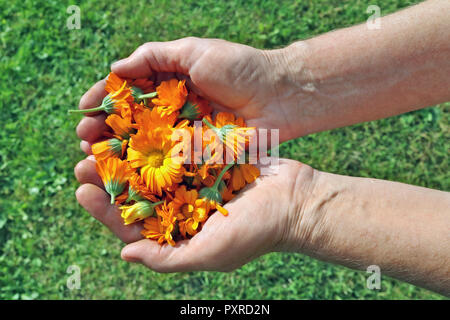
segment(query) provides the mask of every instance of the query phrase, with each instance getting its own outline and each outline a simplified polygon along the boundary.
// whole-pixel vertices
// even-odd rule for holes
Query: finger
[[[201,39],[191,38],[186,38],[167,42],[150,42],[142,45],[137,49],[127,58],[115,62],[111,67],[112,71],[122,77],[129,78],[142,78],[149,77],[155,72],[176,72],[184,74],[189,74],[189,70],[192,64],[198,57],[197,50],[195,52],[194,48],[201,43]]]
[[[223,253],[233,246],[231,237],[225,236],[221,236],[217,233],[213,232],[212,233],[205,229],[189,240],[178,241],[174,247],[167,244],[161,245],[154,240],[146,239],[133,243],[129,244],[122,249],[121,257],[126,261],[131,262],[137,262],[145,265],[151,269],[158,272],[180,272],[218,270],[223,271],[228,270],[231,265],[223,261]],[[224,225],[224,230],[220,229],[223,235],[227,235],[226,225]],[[224,219],[225,217],[216,216],[216,220]],[[220,221],[215,221],[215,223],[220,223]],[[214,219],[213,215],[210,219]]]
[[[104,79],[99,81],[86,92],[81,98],[79,104],[79,109],[87,109],[99,106],[101,105],[103,99],[107,94],[107,93],[104,88],[105,88],[106,80]],[[99,114],[99,112],[94,112],[90,113],[87,113],[84,115],[89,116]]]
[[[177,74],[177,78],[180,80],[184,80],[186,81],[186,85],[189,90],[200,96],[205,97],[205,95],[203,91],[193,83],[190,77],[184,76],[184,77]]]
[[[100,177],[96,171],[95,164],[96,164],[94,156],[90,156],[85,159],[81,161],[76,165],[74,170],[77,180],[82,184],[94,184],[100,188],[104,189],[103,183]]]
[[[175,248],[167,244],[161,245],[156,241],[148,239],[144,239],[139,241],[129,244],[122,249],[121,256],[123,260],[130,262],[137,262],[145,265],[151,269],[158,272],[184,272],[204,269],[200,263],[195,263],[195,251],[193,251],[193,245],[189,243],[193,240],[185,240],[177,242]]]
[[[103,113],[96,115],[82,118],[78,125],[76,129],[77,134],[80,139],[85,140],[89,142],[94,142],[102,137],[104,132],[109,130],[109,128],[105,122],[107,115]]]
[[[91,215],[105,225],[119,238],[126,243],[129,243],[137,241],[143,237],[140,233],[143,224],[137,223],[129,225],[124,225],[123,220],[120,215],[120,210],[114,205],[110,204],[110,198],[108,194],[97,186],[90,184],[83,184],[76,190],[76,196],[78,201]]]
[[[92,144],[86,141],[82,140],[81,142],[80,140],[80,149],[89,156],[90,155],[92,155],[92,150],[91,148]]]
[[[159,84],[164,81],[167,81],[173,78],[175,78],[175,73],[171,72],[158,72],[156,75],[156,83]]]

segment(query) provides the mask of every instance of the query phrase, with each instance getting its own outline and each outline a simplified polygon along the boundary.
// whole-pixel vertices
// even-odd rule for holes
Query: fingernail
[[[126,261],[129,262],[139,262],[139,259],[133,256],[131,251],[129,247],[127,246],[123,248],[121,252],[121,258]]]
[[[86,159],[93,161],[97,161],[96,160],[94,155],[89,155]]]

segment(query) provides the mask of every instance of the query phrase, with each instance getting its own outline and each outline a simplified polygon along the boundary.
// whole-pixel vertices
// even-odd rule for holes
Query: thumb
[[[124,78],[144,78],[149,77],[155,72],[174,72],[189,75],[189,71],[192,64],[198,57],[196,53],[202,39],[190,37],[168,42],[149,42],[144,44],[139,47],[127,58],[118,61],[112,64],[111,71]]]
[[[183,272],[188,271],[201,270],[202,267],[195,258],[196,256],[195,251],[198,251],[190,240],[185,240],[177,242],[175,248],[167,244],[161,245],[155,241],[147,239],[144,239],[127,245],[122,249],[121,256],[123,260],[130,262],[137,262],[143,264],[153,270],[159,272]]]

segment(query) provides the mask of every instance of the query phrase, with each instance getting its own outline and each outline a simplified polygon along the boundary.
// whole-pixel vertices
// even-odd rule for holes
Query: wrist
[[[321,172],[307,165],[293,160],[289,160],[290,164],[290,172],[289,176],[293,178],[286,181],[284,193],[289,196],[283,202],[289,204],[286,215],[280,215],[282,221],[278,222],[282,227],[276,251],[301,252],[309,240],[311,233],[319,222],[318,215],[314,215],[311,209],[312,195],[316,193],[317,184],[321,174]]]
[[[269,62],[272,75],[272,80],[277,93],[277,99],[280,108],[282,108],[287,119],[290,119],[290,139],[321,131],[323,114],[325,114],[324,104],[318,89],[319,85],[317,80],[314,76],[311,56],[313,51],[312,45],[310,41],[299,41],[281,49],[269,50],[265,50],[264,53]]]
[[[329,240],[330,234],[327,230],[328,217],[327,212],[330,207],[330,203],[340,196],[338,191],[329,187],[329,180],[331,175],[312,168],[310,172],[302,171],[298,177],[297,189],[292,190],[292,202],[293,206],[288,224],[288,229],[287,236],[285,240],[285,251],[297,252],[314,256],[314,253],[321,250],[325,237]]]

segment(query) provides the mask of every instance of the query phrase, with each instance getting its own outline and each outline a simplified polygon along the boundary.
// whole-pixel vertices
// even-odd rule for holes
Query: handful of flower
[[[96,169],[111,197],[111,203],[119,206],[125,225],[143,221],[142,235],[161,244],[166,242],[173,246],[177,240],[190,238],[200,231],[209,216],[217,210],[226,216],[229,212],[221,206],[233,198],[236,192],[255,180],[261,174],[256,167],[241,160],[246,158],[251,135],[255,128],[246,127],[243,118],[237,118],[231,113],[220,112],[212,119],[212,109],[207,100],[187,90],[184,80],[171,79],[163,82],[155,89],[153,82],[147,79],[123,79],[111,72],[106,81],[105,89],[108,93],[100,106],[90,109],[69,111],[75,113],[84,113],[102,111],[107,113],[106,123],[112,130],[104,133],[107,139],[91,146],[96,159]]]

